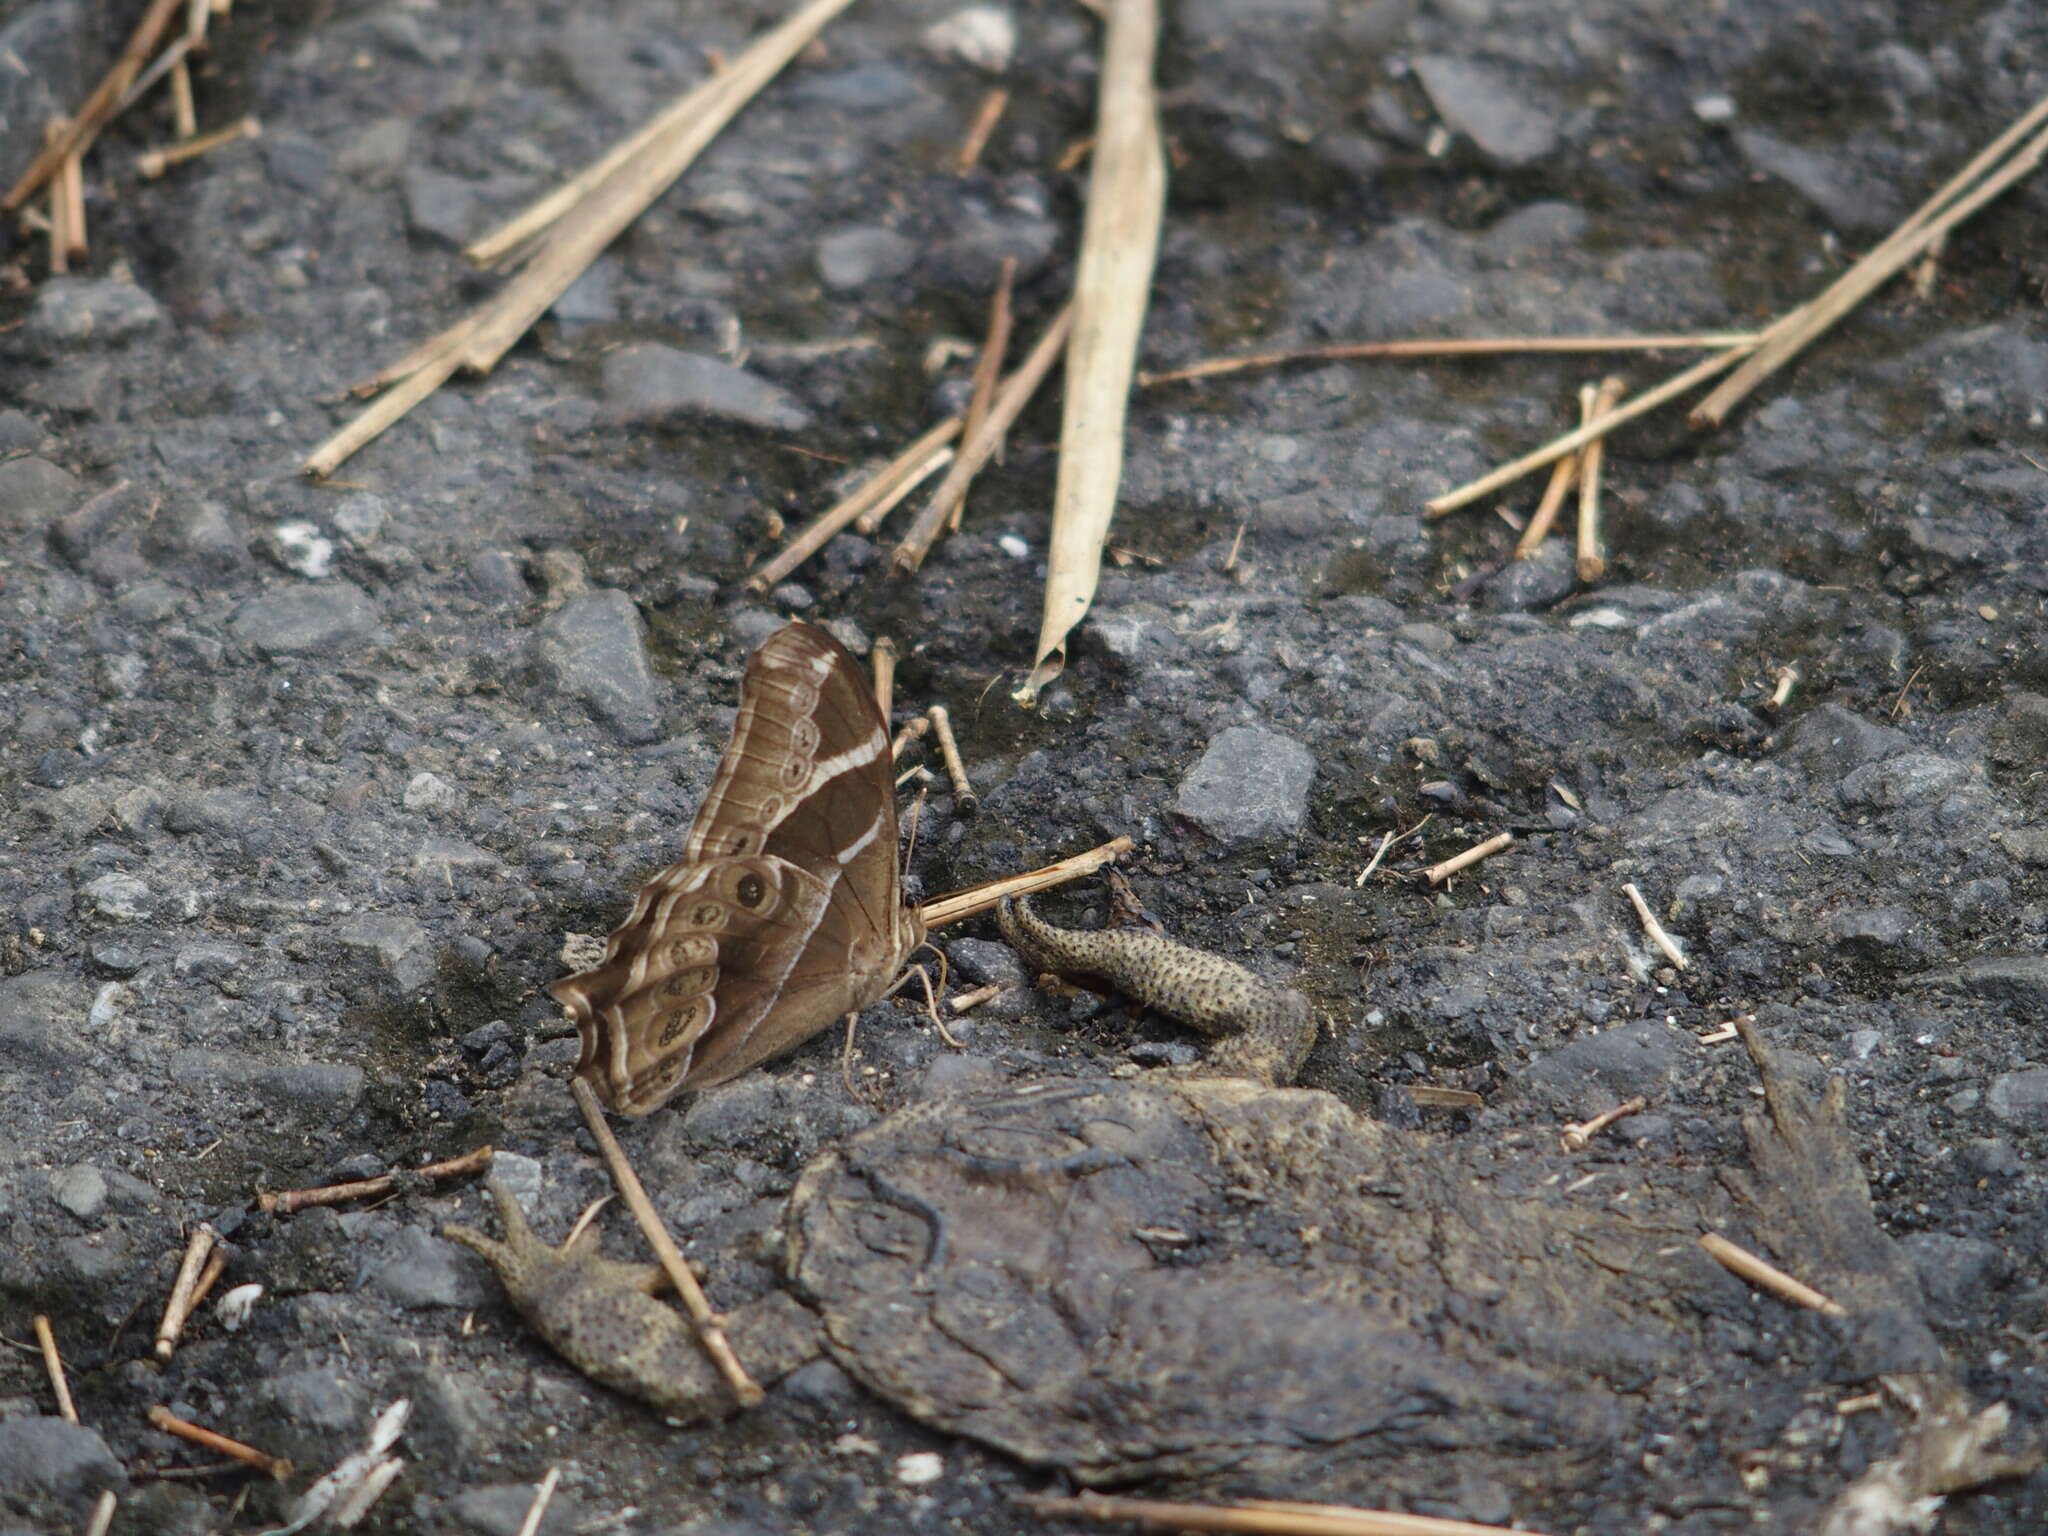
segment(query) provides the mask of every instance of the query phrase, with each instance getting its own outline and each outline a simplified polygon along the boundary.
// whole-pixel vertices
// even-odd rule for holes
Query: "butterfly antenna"
[[[915,855],[922,814],[929,794],[928,787],[921,785],[909,815],[909,834],[903,862],[905,870],[910,869]]]

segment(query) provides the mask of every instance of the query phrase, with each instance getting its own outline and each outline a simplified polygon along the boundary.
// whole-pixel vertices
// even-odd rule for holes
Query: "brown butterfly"
[[[902,901],[890,739],[862,667],[822,629],[799,621],[771,634],[747,663],[734,733],[690,830],[682,859],[650,880],[596,965],[549,986],[580,1030],[578,1071],[608,1106],[631,1117],[645,1115],[683,1090],[713,1086],[791,1048],[883,994],[926,931],[917,910]]]

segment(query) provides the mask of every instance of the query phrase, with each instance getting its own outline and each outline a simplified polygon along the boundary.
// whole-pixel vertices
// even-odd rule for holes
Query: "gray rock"
[[[1527,165],[1548,155],[1557,145],[1560,130],[1554,117],[1528,100],[1503,72],[1452,56],[1430,55],[1415,60],[1415,73],[1445,125],[1471,139],[1482,153],[1499,164],[1512,167]]]
[[[608,354],[603,364],[602,385],[606,417],[615,424],[661,423],[677,417],[700,417],[777,431],[803,431],[812,425],[812,415],[787,391],[727,362],[656,343],[641,343]]]
[[[1800,717],[1790,728],[1784,755],[1807,770],[1814,779],[1824,783],[1841,779],[1854,769],[1906,753],[1911,745],[1904,733],[1869,720],[1835,703],[1823,703]]]
[[[744,1146],[778,1123],[779,1089],[775,1078],[757,1071],[698,1095],[683,1117],[682,1128],[692,1138],[706,1146],[732,1148]]]
[[[403,791],[402,802],[406,810],[434,815],[446,815],[457,811],[461,804],[460,792],[440,776],[429,771],[421,771],[408,781]]]
[[[1961,1308],[1977,1304],[1981,1292],[2001,1278],[2005,1262],[1999,1247],[1982,1239],[1942,1233],[1910,1233],[1898,1239],[1918,1274],[1925,1297],[1939,1315],[1953,1315]]]
[[[1293,738],[1263,727],[1232,727],[1218,734],[1182,780],[1175,805],[1179,813],[1219,840],[1234,843],[1276,840],[1297,832],[1307,818],[1308,794],[1317,763],[1309,750]]]
[[[64,1066],[82,1057],[95,1042],[88,1038],[89,995],[85,984],[55,971],[39,971],[0,980],[0,1063],[29,1071]]]
[[[390,520],[390,505],[384,498],[368,492],[356,492],[344,496],[334,504],[328,519],[335,531],[357,548],[368,548],[376,543]]]
[[[291,1425],[337,1437],[352,1435],[362,1423],[365,1407],[362,1392],[332,1370],[310,1369],[275,1375],[261,1384],[260,1392],[270,1409]]]
[[[234,638],[268,658],[332,653],[374,634],[380,620],[377,606],[365,591],[346,581],[336,581],[322,586],[278,588],[246,601],[236,612],[229,626]]]
[[[1909,752],[1882,762],[1868,764],[1847,774],[1841,782],[1841,796],[1848,805],[1884,810],[1937,805],[1947,794],[1969,780],[1969,770],[1963,763],[1929,752]]]
[[[1850,909],[1838,912],[1830,919],[1830,929],[1838,944],[1862,952],[1872,958],[1896,960],[1910,958],[1916,947],[1913,942],[1916,921],[1912,912],[1901,906]]]
[[[259,797],[226,790],[179,794],[164,807],[161,820],[166,830],[179,835],[206,833],[231,836],[244,834],[264,824],[274,814]]]
[[[47,278],[38,288],[28,315],[14,335],[15,344],[40,356],[70,355],[88,346],[116,344],[151,331],[161,323],[163,313],[154,299],[132,281],[67,276]]]
[[[1732,140],[1755,168],[1784,182],[1819,211],[1837,230],[1890,229],[1903,213],[1894,184],[1866,174],[1835,156],[1789,144],[1759,130],[1735,131]]]
[[[86,1508],[102,1490],[126,1488],[127,1474],[97,1431],[54,1417],[28,1417],[0,1422],[0,1488],[12,1495],[49,1499],[77,1512]]]
[[[480,1278],[455,1245],[416,1227],[404,1227],[391,1242],[382,1260],[369,1267],[364,1287],[402,1306],[412,1308],[473,1306],[481,1303],[485,1294]]]
[[[80,1219],[90,1221],[99,1216],[107,1203],[108,1187],[104,1175],[92,1165],[80,1164],[52,1171],[49,1177],[50,1194],[56,1203]]]
[[[2008,1126],[2035,1130],[2048,1128],[2048,1067],[2036,1066],[2003,1073],[1992,1082],[1986,1095],[1986,1106],[1994,1117]]]
[[[1550,539],[1529,559],[1512,559],[1484,586],[1483,605],[1492,612],[1521,612],[1549,607],[1570,595],[1576,589],[1577,579],[1574,551],[1565,539]]]
[[[207,940],[181,947],[173,958],[173,971],[177,976],[219,983],[224,982],[247,965],[252,957],[244,946],[217,940]]]
[[[22,534],[48,525],[77,507],[85,488],[79,480],[59,466],[33,455],[0,462],[0,534]]]
[[[819,242],[816,260],[819,275],[827,288],[836,292],[851,292],[901,276],[915,265],[918,247],[911,240],[891,230],[872,226],[855,226],[834,231]]]
[[[227,511],[216,502],[200,499],[176,502],[160,509],[143,537],[143,550],[156,564],[197,583],[209,585],[223,577],[241,572],[250,564],[247,541]]]
[[[921,93],[915,76],[901,66],[890,63],[871,63],[801,79],[789,94],[796,101],[830,106],[854,112],[874,112],[907,104]]]
[[[1023,987],[1030,981],[1025,969],[1008,945],[987,940],[968,938],[948,939],[946,951],[951,962],[964,978],[978,985],[994,984],[1009,987]]]
[[[40,125],[53,117],[71,113],[92,82],[84,76],[86,51],[91,50],[95,67],[103,69],[106,63],[95,40],[95,28],[84,18],[79,0],[47,0],[41,4],[11,7],[0,30],[0,59],[22,61],[0,72],[0,121],[12,125]],[[17,131],[0,135],[0,180],[11,186],[41,145],[40,132]]]
[[[463,1527],[484,1536],[517,1536],[535,1495],[531,1483],[490,1484],[464,1490],[447,1503],[448,1513]],[[537,1536],[570,1536],[582,1528],[586,1510],[575,1497],[558,1491],[548,1506],[537,1529]]]
[[[2029,692],[2016,692],[2006,700],[1990,736],[1990,751],[1994,760],[2009,766],[2035,767],[2048,760],[2048,697]]]
[[[291,1102],[313,1112],[336,1113],[348,1110],[360,1099],[366,1079],[362,1070],[352,1065],[284,1060],[219,1050],[189,1048],[173,1052],[167,1060],[167,1071],[174,1082]]]
[[[1658,1021],[1639,1021],[1576,1038],[1532,1063],[1514,1088],[1517,1096],[1527,1096],[1559,1113],[1579,1117],[1597,1113],[1631,1096],[1654,1096],[1664,1091],[1684,1066],[1684,1038]]]
[[[1976,959],[1954,969],[1919,978],[1919,984],[1932,986],[1947,985],[1975,995],[2018,1004],[2034,1009],[2048,1008],[2048,955],[2023,955],[2019,956],[1989,956]]]
[[[2031,827],[2011,830],[2004,834],[2003,844],[2008,853],[2022,864],[2033,867],[2048,865],[2048,828]]]
[[[134,921],[147,917],[152,909],[152,894],[148,885],[134,876],[118,873],[109,873],[97,877],[86,884],[82,892],[98,915],[118,921]]]
[[[432,942],[425,928],[415,918],[394,914],[363,913],[349,918],[337,925],[332,934],[340,949],[370,961],[388,984],[402,994],[410,994],[427,985],[435,971],[435,957]]]
[[[477,189],[469,180],[413,164],[401,171],[400,182],[407,222],[412,232],[442,245],[459,248],[466,243],[477,224]]]
[[[510,552],[500,549],[484,549],[476,552],[469,560],[467,570],[472,585],[486,601],[503,605],[523,604],[531,598],[520,563]]]
[[[660,690],[645,647],[645,626],[631,597],[615,589],[597,589],[578,595],[535,630],[530,647],[533,659],[560,691],[580,700],[628,742],[643,743],[659,738],[661,727]]]

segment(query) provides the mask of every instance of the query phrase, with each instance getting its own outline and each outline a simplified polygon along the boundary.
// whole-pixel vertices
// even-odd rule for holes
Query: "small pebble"
[[[906,1486],[917,1487],[929,1485],[943,1476],[944,1468],[942,1456],[934,1452],[904,1454],[895,1464],[895,1476],[898,1482]]]

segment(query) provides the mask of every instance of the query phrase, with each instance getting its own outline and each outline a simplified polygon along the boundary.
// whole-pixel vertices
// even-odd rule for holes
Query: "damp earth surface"
[[[346,392],[489,291],[458,246],[594,155],[779,14],[758,4],[236,6],[196,78],[203,126],[258,115],[264,134],[143,182],[133,157],[169,131],[153,106],[118,122],[87,167],[92,258],[58,280],[21,244],[0,332],[0,1334],[51,1316],[85,1425],[61,1425],[34,1354],[0,1349],[0,1530],[76,1530],[103,1486],[122,1492],[116,1531],[260,1530],[406,1396],[405,1467],[368,1529],[510,1533],[549,1466],[564,1473],[545,1531],[1047,1530],[1013,1496],[1130,1476],[1146,1494],[1347,1499],[1559,1532],[1797,1530],[1901,1436],[1896,1411],[1836,1412],[1901,1364],[1856,1329],[1686,1265],[1674,1289],[1709,1298],[1619,1368],[1468,1329],[1459,1390],[1520,1405],[1526,1444],[1446,1410],[1429,1478],[1411,1440],[1360,1438],[1343,1457],[1047,1454],[1054,1407],[1009,1437],[919,1421],[846,1351],[803,1364],[755,1412],[683,1428],[580,1377],[536,1343],[445,1224],[489,1220],[473,1182],[275,1217],[254,1195],[425,1164],[487,1143],[541,1230],[558,1237],[606,1181],[563,1085],[576,1049],[547,995],[567,934],[604,934],[676,848],[729,731],[744,656],[791,616],[900,645],[899,712],[948,705],[980,804],[964,815],[939,779],[921,814],[909,875],[931,895],[1130,835],[1129,880],[1169,933],[1302,989],[1321,1020],[1299,1089],[1364,1143],[1442,1148],[1407,1185],[1417,1224],[1361,1237],[1312,1179],[1264,1209],[1157,1192],[1146,1259],[1202,1308],[1259,1304],[1202,1279],[1390,1263],[1456,1200],[1559,1208],[1598,1226],[1670,1211],[1679,1248],[1710,1226],[1797,1269],[1826,1249],[1728,1194],[1755,1166],[1759,1068],[1722,1026],[1742,1016],[1803,1082],[1837,1084],[1898,1338],[1930,1341],[1974,1401],[2010,1404],[2018,1444],[2047,1429],[2048,883],[2048,355],[2039,182],[2026,182],[1957,231],[1923,288],[1895,283],[1709,435],[1656,415],[1617,435],[1608,458],[1605,577],[1581,587],[1567,547],[1503,565],[1541,483],[1435,523],[1421,503],[1572,424],[1582,382],[1662,378],[1679,356],[1310,366],[1137,391],[1110,559],[1065,671],[1028,712],[1010,701],[1036,637],[1059,407],[1035,403],[919,577],[889,575],[886,538],[845,537],[768,594],[742,585],[774,536],[963,401],[997,269],[1015,256],[1019,338],[1045,325],[1072,281],[1099,36],[1084,8],[1034,0],[934,34],[958,4],[856,4],[597,263],[489,378],[449,385],[320,485],[296,467],[356,406]],[[2027,4],[1446,0],[1192,0],[1169,9],[1159,67],[1172,185],[1142,362],[1162,370],[1220,351],[1396,336],[1746,329],[1808,298],[2048,88],[2048,20]],[[720,1308],[744,1309],[786,1284],[789,1197],[815,1159],[893,1144],[887,1114],[978,1095],[1162,1096],[1200,1056],[1187,1032],[1111,1000],[1039,992],[986,920],[940,933],[956,984],[1003,987],[944,1040],[912,1007],[869,1009],[843,1076],[838,1037],[622,1129],[628,1149]],[[97,81],[134,7],[47,0],[0,15],[0,173]],[[149,1347],[186,1231],[208,1221],[264,1298],[237,1331],[206,1307],[167,1365]],[[157,1404],[294,1460],[289,1482],[160,1475],[208,1461],[148,1425]],[[2040,1473],[1956,1497],[1942,1530],[2016,1536],[2048,1520]],[[1419,869],[1506,829],[1513,846],[1436,888]],[[1640,1094],[1648,1107],[1567,1155],[1557,1130]],[[1682,971],[1646,941],[1621,887],[1634,883],[1685,949]],[[1091,885],[1042,899],[1049,917],[1092,927],[1111,902]],[[958,147],[993,86],[1011,103],[971,172]],[[631,1257],[639,1239],[608,1211],[607,1251]]]

